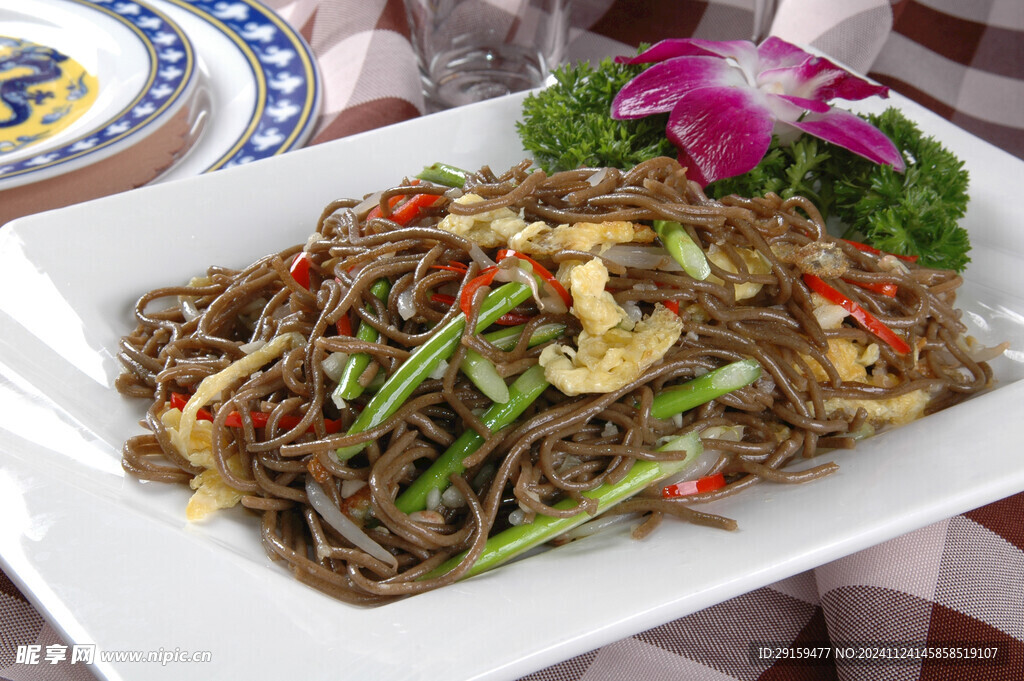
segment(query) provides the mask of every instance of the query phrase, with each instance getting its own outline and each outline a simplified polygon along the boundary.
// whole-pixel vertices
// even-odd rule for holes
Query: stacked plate
[[[20,0],[16,9],[0,8],[0,225],[16,217],[130,189],[147,183],[189,176],[278,154],[304,144],[313,130],[320,103],[320,83],[315,61],[306,42],[272,11],[253,0]]]

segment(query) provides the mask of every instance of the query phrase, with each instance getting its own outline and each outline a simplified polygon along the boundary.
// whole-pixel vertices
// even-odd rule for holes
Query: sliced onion
[[[635,244],[616,244],[599,254],[609,260],[623,266],[644,269],[668,271],[681,271],[681,267],[663,247],[657,246],[646,246]]]
[[[1004,354],[1010,347],[1010,343],[1005,341],[995,346],[983,346],[972,338],[967,343],[971,358],[976,362],[988,362]]]
[[[523,525],[527,523],[525,512],[521,508],[517,508],[509,514],[508,519],[509,524],[513,526]]]
[[[323,359],[321,364],[325,374],[336,383],[340,381],[348,358],[348,354],[343,352],[332,352]]]
[[[641,321],[643,317],[643,312],[636,302],[627,300],[620,304],[622,308],[626,313],[629,320],[634,323]]]
[[[659,483],[659,488],[682,482],[698,479],[706,475],[713,465],[717,462],[720,452],[707,447],[691,464],[678,474],[669,477]]]
[[[266,344],[266,340],[256,340],[239,346],[239,350],[241,350],[244,354],[248,355],[253,353],[263,348]]]
[[[179,296],[178,298],[183,316],[187,322],[193,321],[200,316],[200,312],[195,304],[194,297],[190,296]]]
[[[442,496],[440,488],[434,487],[428,491],[425,502],[426,507],[428,510],[435,511],[441,506],[441,498]]]
[[[609,168],[605,167],[599,170],[590,176],[587,180],[588,184],[592,187],[596,187],[598,185],[608,176],[609,172]]]
[[[441,502],[445,507],[454,509],[458,508],[462,508],[466,506],[467,502],[462,492],[456,487],[450,485],[441,495]]]
[[[347,498],[358,492],[358,491],[367,486],[367,482],[363,480],[352,480],[346,479],[341,482],[340,490],[342,498]]]
[[[556,545],[560,545],[598,533],[621,525],[634,523],[641,515],[634,513],[623,513],[621,514],[603,515],[569,530],[558,537],[552,542]]]
[[[378,191],[369,195],[362,201],[352,208],[353,213],[360,218],[364,217],[368,213],[376,206],[379,205],[382,192]]]
[[[311,475],[307,475],[305,488],[310,505],[321,517],[327,523],[355,546],[394,569],[398,568],[397,558],[368,536],[332,502],[323,489]]]
[[[407,288],[398,295],[397,302],[398,311],[403,320],[409,321],[416,313],[416,309],[414,301],[414,294],[412,288]]]
[[[825,330],[838,329],[841,325],[843,321],[849,314],[847,310],[841,306],[827,303],[824,303],[815,307],[812,313],[821,328]]]
[[[444,525],[444,517],[437,510],[425,510],[415,511],[409,514],[409,519],[419,522],[437,525]]]
[[[518,266],[519,261],[512,258],[507,258],[498,265],[498,271],[495,277],[495,281],[520,283],[530,288],[532,296],[537,303],[541,312],[560,314],[567,313],[568,309],[561,297],[549,286],[545,284],[542,289],[538,284],[537,279],[530,273]]]
[[[495,261],[488,256],[479,245],[475,243],[471,243],[469,254],[473,261],[477,263],[482,269],[496,266]]]
[[[442,359],[438,363],[434,370],[429,374],[429,378],[435,380],[439,380],[443,379],[446,372],[448,368],[448,362]]]

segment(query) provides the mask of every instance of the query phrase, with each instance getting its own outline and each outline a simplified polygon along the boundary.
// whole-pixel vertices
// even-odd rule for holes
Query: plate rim
[[[195,48],[186,33],[169,17],[158,9],[138,0],[119,2],[115,0],[44,0],[48,2],[71,4],[101,13],[125,26],[141,41],[150,58],[145,84],[140,91],[117,113],[57,148],[40,147],[37,154],[30,154],[9,164],[0,161],[0,192],[16,188],[25,184],[61,175],[103,159],[129,146],[140,136],[150,133],[188,101],[188,94],[196,89],[198,76]],[[183,50],[185,63],[181,75],[168,79],[175,83],[172,93],[162,98],[162,103],[124,131],[109,135],[108,139],[96,142],[76,151],[74,147],[87,143],[92,138],[102,135],[148,99],[160,96],[153,91],[162,68],[177,67],[179,59],[169,59],[167,54],[162,54],[150,34],[164,27],[171,30],[176,38],[175,46]],[[140,11],[160,19],[160,26],[147,27],[131,20]],[[58,157],[37,164],[32,161],[54,154]]]
[[[256,90],[254,107],[244,131],[219,156],[200,172],[204,173],[280,154],[304,145],[312,134],[318,119],[323,97],[320,70],[311,47],[299,32],[282,19],[273,9],[256,0],[231,0],[231,4],[242,5],[255,12],[265,25],[271,26],[283,36],[286,43],[295,50],[305,90],[299,114],[282,141],[262,150],[252,150],[251,140],[266,122],[266,113],[270,97],[269,77],[271,73],[269,67],[263,65],[256,52],[257,41],[246,37],[244,30],[216,14],[216,5],[223,4],[222,0],[162,0],[194,15],[225,36],[240,53],[248,65]],[[173,172],[174,165],[167,172]]]
[[[30,229],[39,228],[44,235],[69,218],[101,218],[115,202],[123,207],[140,206],[151,200],[161,205],[191,193],[214,194],[232,185],[246,185],[251,190],[252,180],[262,177],[266,182],[268,172],[277,177],[306,169],[310,157],[345,156],[338,153],[344,150],[357,150],[370,146],[372,140],[384,139],[388,144],[398,144],[398,126],[391,126],[280,157],[273,165],[259,164],[245,166],[178,183],[173,187],[165,185],[141,189],[126,196],[112,197],[67,208],[48,216],[33,216],[20,219],[12,235],[9,224],[6,235],[0,231],[0,255],[6,250],[6,246],[19,246],[18,238],[21,233],[28,234]],[[574,654],[580,653],[621,637],[626,629],[642,630],[656,624],[677,609],[688,608],[692,603],[709,600],[738,587],[735,583],[718,583],[715,590],[688,597],[692,600],[666,598],[648,610],[631,613],[628,619],[603,624],[598,630],[590,628],[585,636],[573,637],[571,632],[562,637],[556,637],[545,641],[542,647],[533,648],[525,656],[511,659],[508,649],[496,659],[467,672],[461,669],[449,674],[454,678],[513,678]],[[389,624],[392,628],[383,630],[385,635],[392,631],[401,632],[402,621],[394,621],[396,616],[413,610],[407,605],[416,601],[437,604],[448,600],[449,593],[456,602],[466,602],[471,596],[483,594],[488,597],[490,603],[509,606],[515,594],[487,590],[484,581],[498,576],[498,572],[510,571],[502,574],[514,574],[517,581],[530,583],[530,577],[550,563],[551,557],[538,556],[530,560],[510,565],[498,571],[444,589],[414,597],[398,607],[384,606],[368,613],[356,610],[351,620],[365,626]],[[813,567],[807,564],[820,555],[830,554],[839,557],[836,553],[867,541],[871,538],[862,535],[852,538],[846,536],[841,544],[836,539],[818,554],[793,554],[783,563],[775,564],[774,568],[757,574],[753,579],[774,581],[792,567],[801,568]],[[403,131],[421,133],[429,128],[429,124],[447,125],[466,114],[501,114],[499,107],[517,103],[516,98],[466,107],[462,112],[450,111],[401,124]],[[438,671],[437,666],[431,667],[427,663],[419,667],[399,666],[409,654],[417,652],[415,641],[395,653],[395,667],[388,666],[386,670],[396,678],[430,678],[429,673]],[[1007,490],[1011,487],[1024,489],[1024,467],[1018,462],[1010,473],[1002,476],[984,489],[987,496]],[[269,561],[258,566],[260,575],[248,577],[260,581],[271,581],[282,589],[281,600],[301,592],[301,586],[292,583],[286,574],[283,581],[270,576],[275,571]],[[83,636],[83,630],[68,608],[57,602],[58,607],[46,610],[48,617],[62,620],[64,631],[72,636]],[[912,436],[910,431],[929,437],[925,421],[918,421],[919,428],[913,424],[885,435],[887,446],[892,447],[895,442],[906,446]],[[328,597],[316,595],[317,612],[311,613],[313,620],[307,626],[311,627],[324,625],[327,621],[319,611],[323,610],[336,617],[340,614],[348,621],[351,610],[346,609],[342,611],[326,606],[319,608],[320,603],[334,604]],[[276,226],[281,230],[293,230],[300,218],[305,226],[319,215],[323,204],[303,205],[304,213]],[[561,548],[559,559],[576,563],[593,559],[585,555],[589,547],[582,542]],[[913,517],[901,517],[899,527],[886,528],[888,532],[913,529],[910,525],[926,521],[937,511],[935,506],[918,511]],[[190,546],[200,546],[196,550],[204,555],[215,553],[220,556],[224,548],[208,535],[201,538],[193,537]],[[127,666],[103,668],[102,672],[113,678],[129,675],[133,667]],[[961,495],[944,502],[940,511],[952,506],[966,504],[977,498]],[[412,161],[404,157],[396,157],[403,162],[391,168],[396,175],[412,172],[406,165]],[[235,555],[225,555],[224,564],[234,567],[246,558]],[[45,600],[53,606],[55,595],[41,590],[37,600]],[[882,470],[886,482],[900,478],[898,474],[892,470]],[[37,576],[27,571],[24,576],[32,580],[36,588],[49,588],[49,585],[39,585]],[[0,556],[4,564],[9,565],[11,559],[20,560],[22,556],[13,554]],[[356,658],[348,662],[356,674],[364,661]],[[1020,396],[1024,382],[1017,380],[1011,394]],[[168,528],[165,524],[156,528],[163,537],[177,528]],[[336,653],[343,644],[331,640],[331,654]],[[386,145],[381,152],[382,158],[388,158],[393,148]],[[509,636],[504,645],[515,647],[516,636]],[[812,486],[795,487],[799,494],[805,494]],[[284,245],[281,231],[277,231],[274,238]],[[1016,232],[1014,246],[1024,243]],[[8,358],[0,353],[0,369]],[[213,264],[214,260],[204,254],[205,264]],[[714,543],[725,543],[721,536],[715,535]],[[1018,173],[1024,165],[1018,161],[1014,168]],[[831,477],[814,484],[831,484]],[[106,498],[99,501],[104,504],[119,500]],[[101,489],[100,496],[106,496],[109,490]],[[149,524],[158,523],[157,519],[149,517]],[[894,460],[891,465],[899,467],[900,461]],[[229,233],[233,229],[228,226],[224,230]],[[274,216],[266,216],[267,220],[273,221]],[[245,264],[241,261],[224,264]],[[252,537],[253,543],[258,543],[258,538]],[[332,669],[329,673],[333,676],[337,671]],[[382,669],[379,679],[385,677]],[[184,278],[190,272],[182,272]],[[309,633],[297,630],[297,634]]]

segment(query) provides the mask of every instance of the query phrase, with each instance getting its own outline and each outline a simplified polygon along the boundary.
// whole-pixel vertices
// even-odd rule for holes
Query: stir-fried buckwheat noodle
[[[623,478],[637,460],[673,457],[655,449],[669,436],[699,429],[711,459],[703,474],[724,472],[728,485],[715,491],[666,500],[650,489],[617,507],[614,512],[640,514],[642,535],[667,515],[731,529],[735,521],[690,508],[760,483],[800,483],[831,473],[833,462],[793,473],[784,465],[827,449],[851,447],[868,427],[869,409],[828,409],[837,400],[868,406],[924,389],[929,396],[925,413],[949,406],[990,385],[992,372],[967,351],[954,301],[959,276],[866,252],[827,235],[819,214],[807,200],[774,197],[709,200],[673,160],[660,157],[628,171],[587,169],[548,175],[524,162],[499,177],[484,167],[464,187],[485,200],[474,204],[453,202],[460,192],[428,183],[407,183],[367,200],[338,200],[326,207],[310,241],[262,258],[241,270],[212,267],[202,279],[149,292],[136,304],[137,329],[122,342],[120,392],[152,402],[144,422],[149,432],[126,443],[122,465],[141,479],[188,483],[209,468],[241,496],[241,504],[262,516],[262,540],[269,554],[288,563],[296,577],[348,603],[372,604],[450,584],[465,574],[471,559],[441,577],[422,578],[452,555],[477,555],[489,535],[539,514],[566,515],[551,506],[567,496],[590,510],[585,491]],[[479,213],[503,206],[552,225],[613,220],[681,222],[706,252],[714,243],[733,267],[711,263],[712,276],[700,282],[674,268],[641,269],[608,253],[563,252],[542,259],[553,272],[561,261],[601,258],[611,275],[608,288],[620,305],[649,315],[657,302],[678,302],[684,332],[663,358],[621,389],[569,397],[552,386],[512,425],[490,434],[477,417],[489,401],[457,368],[468,348],[488,357],[509,380],[536,363],[544,346],[526,347],[530,330],[555,321],[568,325],[565,336],[553,342],[571,345],[581,325],[570,313],[541,311],[533,298],[515,311],[531,321],[515,349],[499,350],[471,331],[483,295],[474,296],[474,310],[456,355],[383,424],[352,436],[345,432],[369,397],[337,403],[324,361],[334,353],[369,353],[372,359],[360,382],[371,383],[377,371],[389,376],[439,326],[458,315],[460,291],[496,254],[435,226],[445,213]],[[177,450],[163,416],[174,394],[189,395],[204,378],[222,371],[270,341],[292,331],[305,339],[225,386],[203,407],[213,414],[210,462],[204,467]],[[838,325],[818,324],[813,296],[800,275],[815,268],[818,245],[840,250],[847,270],[830,282],[907,340],[914,352],[902,355],[849,319]],[[758,381],[672,419],[655,419],[648,412],[655,393],[744,357],[756,359],[763,371]],[[430,511],[408,514],[396,509],[395,496],[467,428],[489,436],[452,481],[456,503],[434,503]],[[329,503],[364,521],[365,533],[394,557],[386,561],[350,543],[308,502],[306,476],[315,476]],[[868,362],[874,383],[845,380],[827,355],[829,339],[851,339],[878,352]],[[416,193],[444,195],[433,207],[404,227],[384,217],[366,218],[370,202],[390,216],[391,196]],[[337,334],[336,325],[341,318],[379,330],[378,343]],[[304,249],[312,256],[309,290],[288,273],[292,257]],[[768,265],[766,273],[751,273],[739,249],[756,250]],[[736,302],[734,284],[759,283],[755,297]],[[387,301],[379,301],[369,289],[381,277],[392,282]],[[370,444],[349,460],[338,460],[335,449],[362,442]],[[897,283],[895,298],[862,286],[881,282]],[[252,421],[251,412],[268,413],[266,424]],[[242,415],[240,425],[226,423],[231,411]],[[328,420],[339,420],[342,427],[328,432]]]

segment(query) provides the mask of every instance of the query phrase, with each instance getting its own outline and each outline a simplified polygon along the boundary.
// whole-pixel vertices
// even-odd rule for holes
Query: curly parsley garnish
[[[524,102],[521,120],[515,124],[525,149],[532,153],[539,167],[550,173],[582,167],[608,166],[626,169],[651,158],[663,155],[675,155],[675,149],[665,136],[666,115],[627,121],[613,120],[609,113],[611,101],[619,90],[642,70],[642,66],[617,64],[608,57],[595,69],[585,62],[561,67],[553,72],[556,83],[535,95],[528,96]]]
[[[803,195],[813,201],[824,216],[838,220],[843,236],[863,241],[887,252],[917,256],[923,265],[962,271],[969,261],[970,244],[966,230],[958,224],[967,207],[968,174],[962,161],[893,107],[883,113],[864,117],[892,140],[906,160],[907,170],[901,174],[820,139],[805,135],[790,144],[773,143],[759,165],[745,174],[715,182],[706,187],[709,195],[718,198],[732,193],[749,197],[774,192],[784,197]],[[625,169],[658,155],[676,155],[664,132],[667,115],[630,120],[612,120],[609,106],[618,90],[644,67],[638,65],[618,64],[607,58],[595,69],[585,62],[556,69],[554,85],[526,98],[517,130],[525,149],[531,152],[540,167],[549,172],[606,165]]]

